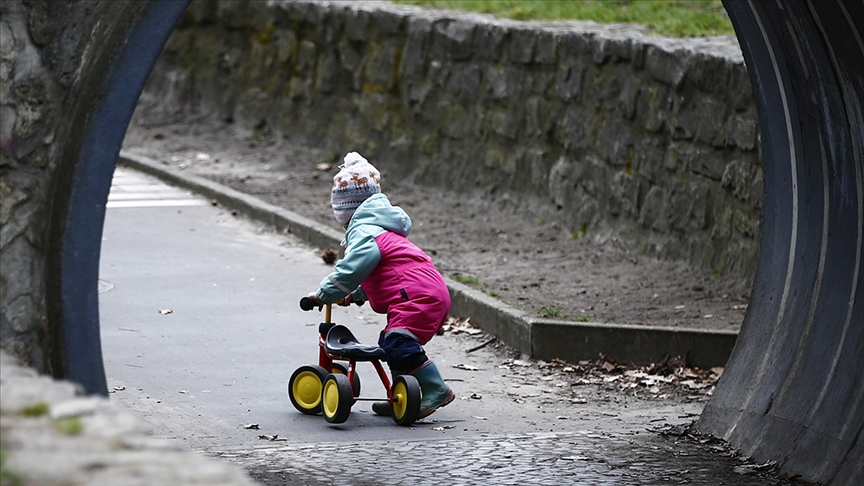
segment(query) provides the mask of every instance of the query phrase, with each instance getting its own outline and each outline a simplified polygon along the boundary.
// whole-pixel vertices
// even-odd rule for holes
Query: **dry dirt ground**
[[[413,219],[411,239],[431,256],[442,273],[476,287],[512,305],[543,317],[588,322],[731,330],[739,330],[749,299],[749,283],[733,276],[721,276],[680,263],[657,260],[623,248],[616,240],[600,242],[589,233],[577,239],[556,223],[519,211],[512,202],[480,194],[457,194],[444,188],[423,187],[391,178],[382,173],[382,188],[394,204],[402,206]],[[265,128],[250,130],[219,120],[164,110],[145,96],[134,114],[123,146],[124,150],[143,155],[218,182],[337,228],[329,203],[330,184],[343,155],[355,148],[346,146],[339,154],[291,142]],[[375,154],[365,153],[370,162],[376,163]]]

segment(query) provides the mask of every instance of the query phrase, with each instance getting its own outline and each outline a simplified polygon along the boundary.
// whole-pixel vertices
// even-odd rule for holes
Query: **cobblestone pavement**
[[[765,465],[747,465],[731,456],[722,445],[702,445],[691,439],[672,439],[653,434],[629,435],[614,435],[583,432],[523,434],[424,441],[370,441],[347,443],[321,443],[309,445],[264,446],[220,453],[216,455],[243,464],[252,476],[266,484],[319,485],[452,485],[485,484],[556,485],[569,484],[592,485],[744,485],[748,486],[794,484],[769,475]]]

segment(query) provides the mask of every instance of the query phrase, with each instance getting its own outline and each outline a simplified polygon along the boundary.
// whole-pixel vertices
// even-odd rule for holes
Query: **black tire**
[[[354,397],[360,397],[361,385],[359,374],[355,371],[354,380],[352,381],[352,385]],[[334,362],[332,368],[331,372],[336,373],[338,372],[347,376],[348,374],[348,370],[343,364]]]
[[[339,373],[331,373],[327,377],[324,383],[321,400],[322,412],[327,422],[336,424],[345,422],[350,414],[350,410],[354,402],[353,389],[346,375]]]
[[[410,375],[400,375],[394,378],[392,392],[393,396],[392,411],[392,418],[396,424],[404,426],[410,426],[416,421],[419,415],[421,396],[421,389],[419,383],[415,377]]]
[[[322,409],[321,404],[321,397],[324,381],[328,375],[328,371],[321,366],[313,365],[304,365],[295,370],[288,382],[287,387],[287,392],[292,405],[299,411],[304,414],[313,415],[320,413]]]

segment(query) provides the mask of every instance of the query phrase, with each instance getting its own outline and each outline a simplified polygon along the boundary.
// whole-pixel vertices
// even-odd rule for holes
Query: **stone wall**
[[[62,239],[71,178],[81,147],[81,136],[114,51],[123,41],[134,13],[145,6],[144,1],[112,2],[57,2],[49,0],[4,0],[0,5],[0,201],[0,345],[19,361],[40,371],[63,375],[63,359],[57,320],[51,317],[59,301],[56,290],[59,271],[59,246]]]
[[[2,285],[2,310],[0,314],[0,337],[3,347],[23,363],[44,371],[51,366],[43,352],[47,345],[48,335],[45,279],[48,255],[51,179],[57,168],[61,145],[53,143],[59,130],[66,131],[58,123],[61,106],[72,88],[81,65],[81,46],[88,38],[80,35],[91,30],[96,19],[91,9],[58,9],[56,18],[47,15],[47,2],[22,2],[13,0],[0,3],[0,196],[2,200],[0,211],[0,281]],[[63,17],[82,24],[82,33],[64,29],[60,22]]]
[[[130,412],[102,397],[84,397],[82,387],[70,382],[53,380],[37,374],[33,369],[19,366],[15,360],[0,349],[0,445],[4,453],[2,485],[163,485],[252,486],[257,484],[238,466],[188,450],[181,441],[154,438],[147,426]]]
[[[169,41],[147,87],[171,108],[216,115],[256,129],[272,129],[289,139],[331,148],[336,154],[359,149],[387,173],[458,191],[473,191],[539,217],[561,221],[572,233],[602,239],[615,238],[632,252],[688,261],[706,268],[751,278],[754,272],[761,216],[762,176],[755,105],[741,53],[734,38],[676,39],[649,37],[637,26],[601,26],[590,22],[532,23],[493,19],[487,16],[395,6],[380,2],[266,2],[195,1]]]

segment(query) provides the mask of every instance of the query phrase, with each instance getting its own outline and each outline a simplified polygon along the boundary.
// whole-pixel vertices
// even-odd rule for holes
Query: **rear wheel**
[[[354,402],[353,392],[352,387],[346,375],[337,373],[331,374],[325,380],[321,399],[322,403],[322,411],[328,423],[344,423],[347,419],[350,413],[350,409]]]
[[[395,423],[404,426],[408,426],[412,424],[418,419],[421,399],[421,389],[419,383],[415,377],[410,375],[399,375],[394,380],[392,391],[393,400],[392,407],[392,417]]]
[[[325,380],[329,373],[323,367],[315,365],[304,365],[295,370],[288,382],[287,389],[288,395],[291,402],[296,409],[305,414],[312,415],[322,412],[321,399],[324,380]]]

